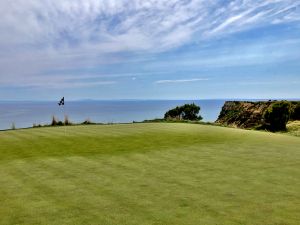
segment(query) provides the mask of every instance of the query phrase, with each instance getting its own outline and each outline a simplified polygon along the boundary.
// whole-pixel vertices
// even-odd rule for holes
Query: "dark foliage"
[[[56,116],[52,116],[52,119],[51,126],[56,126],[58,122],[56,118],[54,117]]]
[[[300,120],[300,102],[298,102],[295,107],[292,113],[291,114],[291,119],[294,120]]]
[[[96,123],[93,123],[90,119],[86,119],[83,123],[82,121],[82,125],[92,125]]]
[[[182,106],[177,106],[177,107],[166,112],[164,118],[167,119],[185,120],[189,120],[193,121],[202,120],[202,117],[199,115],[200,109],[201,108],[193,103],[191,104],[186,104]]]
[[[57,120],[53,115],[52,119],[51,126],[63,126],[64,124],[64,122]]]
[[[72,125],[72,122],[70,121],[68,116],[66,115],[65,114],[64,125]]]
[[[165,113],[165,114],[164,118],[167,119],[171,118],[174,119],[178,119],[178,120],[182,119],[182,108],[177,106],[176,108],[172,109]]]
[[[267,109],[264,115],[265,122],[266,124],[266,128],[270,130],[271,131],[282,131],[286,130],[286,125],[289,120],[290,116],[291,105],[289,102],[285,101],[281,101],[273,104]]]
[[[40,124],[35,124],[34,122],[33,127],[34,128],[39,128],[44,126]]]
[[[61,121],[58,121],[57,124],[57,126],[63,126],[65,124]]]

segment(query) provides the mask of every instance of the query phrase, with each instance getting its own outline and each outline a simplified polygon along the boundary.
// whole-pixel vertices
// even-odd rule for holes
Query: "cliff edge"
[[[226,101],[216,122],[216,123],[228,126],[243,128],[256,128],[264,124],[264,113],[270,106],[277,101],[260,101],[256,102],[244,101]],[[291,104],[291,111],[293,112],[296,106],[300,104],[300,101],[289,101]]]

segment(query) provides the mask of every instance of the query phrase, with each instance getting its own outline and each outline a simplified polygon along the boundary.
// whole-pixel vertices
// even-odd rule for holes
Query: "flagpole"
[[[63,97],[58,104],[58,105],[63,107],[63,111],[62,109],[63,113],[63,115],[64,119],[63,117],[64,121],[63,124],[65,128],[64,127],[65,133],[65,137],[66,135],[66,131],[67,133],[66,126],[66,117],[65,108],[65,104],[64,97]]]
[[[67,130],[66,123],[66,118],[65,105],[63,104],[64,120],[65,133],[65,137],[67,135],[67,131],[66,128]]]
[[[66,129],[67,129],[66,126],[67,126],[66,123],[66,119],[65,106],[65,101],[63,105],[64,121],[65,133],[65,137],[67,132]]]

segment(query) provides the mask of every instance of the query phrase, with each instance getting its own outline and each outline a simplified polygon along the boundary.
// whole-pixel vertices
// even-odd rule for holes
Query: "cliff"
[[[216,122],[223,125],[236,127],[243,128],[256,128],[264,124],[264,114],[267,109],[277,101],[261,101],[257,102],[239,101],[227,101],[222,108],[221,112]],[[300,103],[299,101],[290,101],[291,105],[291,111],[295,110],[296,105]]]

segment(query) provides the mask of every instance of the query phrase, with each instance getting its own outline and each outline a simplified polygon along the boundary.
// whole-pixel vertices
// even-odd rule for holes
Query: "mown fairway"
[[[148,225],[152,224],[171,225],[224,225],[228,224],[251,225],[277,225],[300,224],[300,138],[284,135],[209,126],[186,124],[134,124],[130,125],[90,126],[67,127],[67,136],[63,128],[43,128],[0,132],[0,225],[28,224],[55,225],[104,225],[108,224],[121,225]]]

